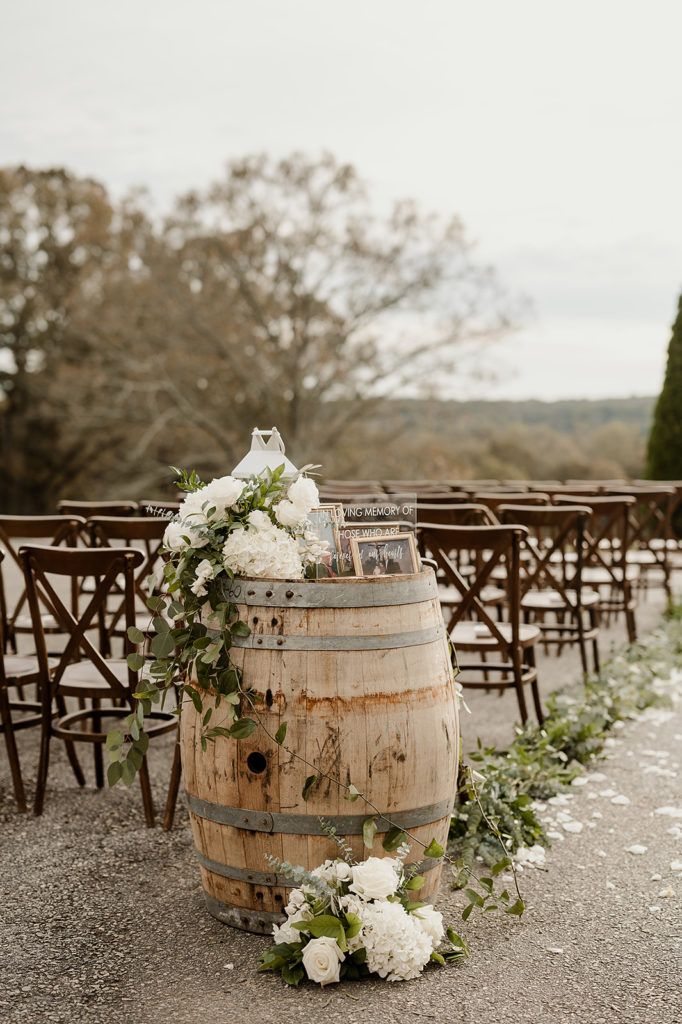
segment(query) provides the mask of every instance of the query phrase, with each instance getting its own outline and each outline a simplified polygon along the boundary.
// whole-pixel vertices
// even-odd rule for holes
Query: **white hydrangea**
[[[279,579],[299,579],[303,577],[303,566],[295,539],[284,531],[273,525],[272,529],[264,530],[257,527],[237,528],[230,533],[223,547],[223,557],[225,566],[237,576],[274,578]]]
[[[179,513],[180,519],[190,519],[195,522],[206,521],[209,509],[216,509],[210,516],[210,521],[214,522],[225,518],[227,510],[235,507],[244,490],[245,483],[230,476],[226,476],[214,479],[204,487],[187,495],[180,506]]]
[[[417,977],[429,961],[434,945],[431,937],[414,916],[406,912],[402,904],[385,901],[364,903],[362,910],[362,943],[367,953],[367,965],[369,970],[390,981],[410,980]]]

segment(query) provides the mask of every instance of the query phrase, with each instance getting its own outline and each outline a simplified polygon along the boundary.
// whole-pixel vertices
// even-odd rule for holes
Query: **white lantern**
[[[232,471],[232,476],[241,479],[247,479],[254,475],[260,475],[267,469],[274,470],[284,464],[283,480],[290,480],[296,477],[299,471],[285,455],[285,446],[278,429],[274,427],[270,430],[261,430],[257,427],[253,430],[250,450]]]

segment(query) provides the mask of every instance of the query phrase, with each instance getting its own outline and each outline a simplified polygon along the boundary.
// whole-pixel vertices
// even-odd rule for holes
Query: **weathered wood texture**
[[[244,682],[259,695],[258,717],[262,723],[247,740],[218,739],[203,753],[199,743],[201,720],[188,700],[181,715],[182,760],[196,848],[209,909],[225,922],[254,931],[268,931],[287,900],[287,887],[279,884],[266,855],[310,868],[339,853],[336,844],[320,832],[319,817],[351,816],[355,821],[338,824],[359,860],[369,855],[360,834],[362,821],[375,813],[361,797],[352,803],[344,798],[344,790],[323,775],[304,802],[301,792],[306,778],[319,770],[347,785],[352,782],[372,803],[427,845],[432,838],[445,845],[456,782],[458,743],[458,721],[451,666],[432,569],[415,575],[290,585],[285,597],[281,581],[265,596],[263,581],[255,581],[248,597],[249,581],[242,581],[241,599],[240,614],[253,631],[245,646],[233,649],[233,660],[243,668]],[[438,888],[440,864],[428,862],[423,894],[430,898]],[[286,746],[306,759],[314,768],[286,751],[271,738],[283,722],[287,722]],[[380,819],[372,854],[383,856],[382,841],[390,826]],[[422,860],[424,850],[414,842],[408,860]],[[356,596],[359,607],[334,607]],[[320,605],[304,608],[307,593]],[[226,809],[245,809],[242,820]],[[260,638],[266,644],[282,644],[274,649],[259,647]],[[381,604],[382,597],[402,603]],[[211,820],[223,816],[232,824]],[[289,599],[296,607],[282,607]],[[212,718],[219,724],[219,708]]]

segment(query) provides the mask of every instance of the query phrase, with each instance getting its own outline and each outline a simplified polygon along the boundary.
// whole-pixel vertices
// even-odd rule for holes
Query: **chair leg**
[[[522,679],[522,665],[520,652],[514,652],[512,661],[513,679],[513,684],[516,691],[519,710],[522,724],[525,725],[528,719],[528,714]]]
[[[537,720],[541,726],[544,721],[544,711],[542,707],[537,678],[536,676],[531,683],[531,692]],[[526,662],[531,669],[536,669],[536,660],[534,647],[528,647],[525,652],[525,656]]]
[[[40,753],[35,797],[34,802],[34,815],[42,815],[46,788],[49,760],[49,752],[52,726],[51,711],[51,706],[44,706],[41,728]]]
[[[64,741],[68,759],[77,782],[79,786],[84,787],[86,783],[85,777],[77,757],[74,743],[68,739]],[[58,712],[60,716],[66,714],[66,705],[63,697],[58,694],[56,700]]]
[[[146,824],[149,828],[154,827],[155,821],[155,816],[153,800],[149,775],[147,758],[145,755],[139,773],[142,798]]]
[[[592,641],[593,665],[594,671],[597,676],[600,672],[600,657],[599,650],[598,635],[595,635]],[[590,625],[592,630],[596,630],[599,624],[598,615],[595,609],[591,609],[590,614]]]
[[[96,788],[101,789],[104,787],[104,773],[102,743],[93,743]],[[102,726],[102,719],[99,713],[101,705],[99,698],[92,698],[92,728],[93,732],[101,732]]]
[[[166,832],[171,829],[173,825],[182,769],[181,768],[181,762],[179,738],[176,741],[175,746],[169,786],[165,808],[163,822],[163,828]]]
[[[583,613],[582,608],[578,607],[575,612],[576,626],[583,678],[587,678],[588,674],[588,668],[587,649],[584,634],[584,630]]]
[[[19,812],[26,812],[27,808],[22,776],[12,721],[10,705],[7,692],[4,686],[0,686],[0,720],[4,734],[15,798]]]

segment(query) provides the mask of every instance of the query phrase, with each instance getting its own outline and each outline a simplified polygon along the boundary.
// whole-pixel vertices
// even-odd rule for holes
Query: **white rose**
[[[206,546],[209,541],[208,537],[201,536],[195,525],[190,522],[184,522],[172,521],[168,525],[164,534],[163,542],[166,548],[175,551],[179,551],[184,550],[187,546],[187,542],[184,538],[189,538],[191,546],[195,548],[200,548]]]
[[[207,580],[213,578],[213,566],[207,559],[203,559],[197,566],[195,572],[195,580],[189,589],[197,596],[204,596],[208,593],[205,584]]]
[[[369,857],[368,860],[352,867],[352,883],[349,888],[364,900],[383,899],[396,893],[399,883],[399,879],[394,860],[390,858]]]
[[[443,917],[442,913],[436,911],[432,905],[426,905],[412,912],[412,916],[418,920],[422,928],[428,935],[431,938],[434,948],[442,941],[444,933]]]
[[[187,547],[187,543],[183,536],[189,536],[189,529],[181,523],[173,521],[169,523],[164,533],[163,540],[164,546],[170,550],[179,551]]]
[[[274,508],[275,515],[278,521],[282,526],[290,528],[297,528],[303,523],[309,510],[303,509],[287,499],[283,499]]]
[[[206,516],[209,509],[214,508],[215,512],[210,516],[211,520],[224,518],[228,509],[233,508],[237,503],[245,487],[245,483],[230,476],[216,478],[204,487],[187,495],[180,507],[179,514],[182,519],[192,516],[195,520]]]
[[[335,865],[335,874],[338,881],[342,882],[349,881],[352,877],[352,867],[343,860],[338,860]]]
[[[318,506],[320,501],[318,489],[314,481],[304,476],[300,476],[288,487],[287,496],[290,502],[306,514],[314,507]]]
[[[311,939],[304,948],[302,960],[304,968],[309,979],[314,982],[319,983],[322,987],[332,983],[338,983],[340,979],[340,963],[344,958],[344,952],[340,949],[336,940],[330,937],[322,937]]]

